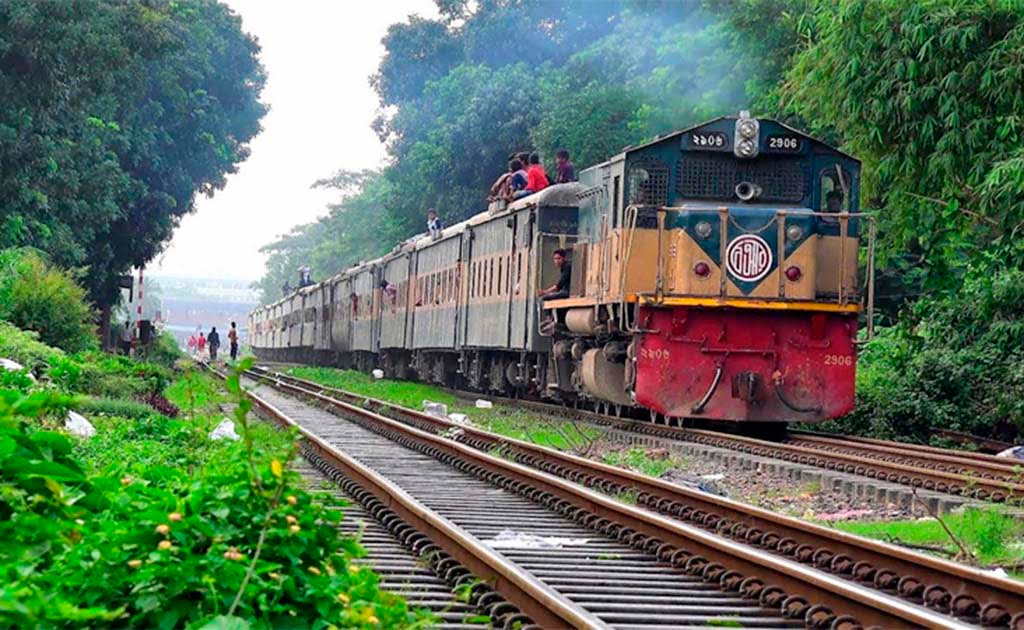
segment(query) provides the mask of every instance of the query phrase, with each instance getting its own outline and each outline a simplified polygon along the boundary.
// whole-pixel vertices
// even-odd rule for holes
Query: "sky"
[[[146,269],[154,275],[255,280],[262,276],[265,256],[257,250],[297,224],[309,222],[324,214],[334,192],[310,189],[311,183],[340,169],[374,168],[383,164],[386,152],[369,126],[376,112],[376,95],[368,83],[384,51],[380,41],[390,24],[405,20],[408,15],[438,16],[433,0],[375,0],[369,3],[346,0],[225,0],[241,16],[244,30],[257,37],[262,48],[261,60],[269,76],[261,99],[271,107],[262,122],[264,130],[250,143],[251,155],[212,198],[197,197],[195,213],[185,216],[166,252]]]

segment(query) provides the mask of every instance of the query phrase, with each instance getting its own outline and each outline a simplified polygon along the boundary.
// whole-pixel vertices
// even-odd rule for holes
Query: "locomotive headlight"
[[[794,242],[799,241],[804,234],[804,231],[802,227],[798,225],[789,225],[786,230],[786,236],[788,240]]]
[[[752,158],[757,156],[759,151],[758,140],[760,128],[759,121],[753,117],[745,110],[740,112],[735,122],[734,153],[737,157],[744,158]]]
[[[694,229],[696,233],[700,238],[705,239],[711,235],[712,231],[712,227],[710,223],[706,221],[701,221],[695,225]]]

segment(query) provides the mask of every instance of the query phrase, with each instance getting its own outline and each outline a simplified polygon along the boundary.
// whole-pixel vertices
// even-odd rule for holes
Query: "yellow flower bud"
[[[286,499],[287,503],[294,506],[298,502],[296,497],[292,495],[290,495],[286,497]]]
[[[169,525],[165,524],[160,524],[155,529],[156,533],[163,535],[167,535],[170,531]]]
[[[296,534],[300,532],[301,528],[297,525],[292,525],[288,528],[291,533]]]
[[[321,575],[321,572],[319,568],[315,566],[309,566],[308,569],[309,572],[315,575]]]
[[[134,559],[132,560],[131,560],[127,563],[130,568],[134,569],[138,569],[142,565],[142,561],[138,559]]]
[[[347,594],[343,593],[339,593],[337,597],[340,602],[344,604],[348,604],[350,602],[350,598]]]
[[[158,545],[158,549],[162,550],[166,550],[171,549],[172,545],[171,541],[167,540],[161,540]]]
[[[183,517],[181,513],[177,512],[173,512],[168,515],[168,520],[172,522],[177,522],[181,521]]]

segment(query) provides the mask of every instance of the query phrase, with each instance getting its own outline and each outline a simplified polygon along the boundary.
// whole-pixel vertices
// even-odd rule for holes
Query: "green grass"
[[[295,367],[287,370],[288,374],[319,383],[328,387],[332,387],[388,401],[414,409],[421,409],[423,399],[446,404],[451,408],[456,402],[455,396],[440,389],[432,386],[418,383],[385,379],[375,379],[371,376],[354,370],[342,370],[320,367]]]
[[[681,466],[684,462],[672,456],[651,456],[647,450],[641,447],[632,447],[627,450],[610,452],[605,454],[602,459],[604,463],[632,470],[653,477],[660,477],[667,471]]]
[[[1011,565],[1024,562],[1024,522],[993,508],[980,509],[970,508],[961,513],[955,513],[942,516],[942,520],[982,565]],[[875,522],[871,521],[856,522],[852,521],[835,523],[835,528],[855,534],[896,543],[939,547],[956,556],[959,551],[958,546],[952,541],[939,522],[933,518],[924,520]]]
[[[475,426],[497,434],[562,450],[580,450],[602,435],[602,431],[592,426],[544,418],[539,412],[527,411],[510,406],[495,404],[491,409],[479,409],[470,403],[434,386],[418,383],[375,378],[356,371],[317,367],[296,367],[286,370],[289,374],[316,382],[320,384],[387,401],[412,409],[421,410],[423,401],[427,400],[448,405],[449,413],[461,413],[466,415]],[[487,395],[481,395],[481,399],[488,399]]]

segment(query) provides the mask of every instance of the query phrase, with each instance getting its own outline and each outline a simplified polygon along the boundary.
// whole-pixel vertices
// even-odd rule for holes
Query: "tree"
[[[118,299],[117,278],[135,265],[143,265],[162,250],[182,216],[192,210],[196,193],[209,194],[224,186],[225,178],[248,154],[247,144],[257,132],[265,108],[257,99],[265,80],[255,41],[241,31],[239,17],[214,0],[181,3],[104,1],[55,3],[16,0],[0,4],[0,160],[6,165],[0,176],[0,222],[4,245],[32,244],[51,253],[58,264],[88,267],[85,278],[91,299],[109,316],[109,306]]]
[[[788,108],[818,128],[833,128],[846,140],[844,148],[865,160],[866,198],[885,211],[879,212],[885,253],[896,254],[919,248],[928,287],[951,289],[958,287],[963,257],[998,261],[998,265],[1019,266],[1024,260],[1024,249],[1016,244],[1024,224],[1024,132],[1018,115],[1024,98],[1024,10],[1019,3],[1006,1],[933,0],[874,3],[843,0],[818,6],[806,32],[810,44],[795,56],[781,93]]]

